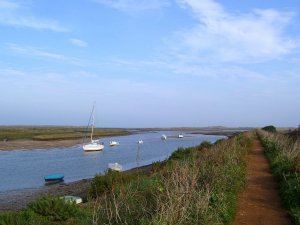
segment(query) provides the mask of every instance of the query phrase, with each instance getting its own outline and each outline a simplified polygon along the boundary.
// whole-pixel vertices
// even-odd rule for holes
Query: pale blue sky
[[[154,127],[177,126],[209,126],[213,125],[236,126],[262,126],[272,124],[276,126],[297,126],[300,122],[300,0],[272,1],[198,0],[44,0],[0,0],[0,125],[86,125],[93,102],[97,101],[97,126],[108,127]]]

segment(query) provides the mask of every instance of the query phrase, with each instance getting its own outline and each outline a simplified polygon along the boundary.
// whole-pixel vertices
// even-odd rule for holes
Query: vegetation
[[[288,210],[294,221],[298,225],[300,225],[300,141],[298,140],[292,139],[282,134],[274,134],[260,130],[259,135],[260,139],[264,147],[271,166],[272,171],[279,183],[280,189],[280,194],[283,201],[284,205]]]
[[[228,140],[220,141],[215,145],[205,142],[196,147],[184,149],[180,148],[172,154],[170,158],[165,162],[155,164],[150,175],[136,173],[129,176],[124,173],[119,174],[110,172],[102,176],[97,176],[93,182],[91,194],[95,201],[94,207],[95,211],[96,224],[230,224],[234,216],[237,197],[237,193],[243,188],[245,180],[245,167],[244,158],[251,145],[251,138],[244,134]]]
[[[276,128],[272,125],[268,125],[270,126],[266,126],[262,128],[262,130],[273,133],[276,133]]]
[[[287,136],[293,139],[294,141],[299,140],[300,140],[300,125],[298,128],[290,131],[291,132],[286,133],[286,137]]]
[[[64,225],[87,224],[91,224],[90,218],[91,213],[86,209],[85,210],[71,203],[67,203],[62,199],[51,197],[44,197],[34,202],[30,203],[26,209],[18,213],[15,212],[11,213],[0,214],[0,225],[11,225],[15,224],[20,225],[48,225],[59,224]]]
[[[199,146],[175,151],[167,161],[154,163],[149,172],[120,173],[108,171],[103,176],[97,175],[92,182],[89,201],[82,206],[70,205],[63,203],[58,199],[42,199],[30,205],[24,210],[19,213],[0,214],[0,224],[102,224],[187,224],[203,224],[207,225],[230,224],[234,217],[238,192],[244,187],[245,179],[245,157],[252,144],[251,133],[239,135],[230,139],[219,141],[215,144],[204,142]]]
[[[90,131],[83,127],[44,127],[42,126],[38,127],[22,126],[10,127],[2,126],[0,129],[0,140],[14,140],[23,139],[48,141],[51,140],[58,140],[75,139],[82,138],[89,135]],[[94,133],[95,137],[104,136],[125,135],[129,134],[129,131],[122,129],[103,129],[95,128]]]

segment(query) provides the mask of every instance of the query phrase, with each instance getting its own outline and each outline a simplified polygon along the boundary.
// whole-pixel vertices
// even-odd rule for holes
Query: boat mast
[[[94,140],[92,139],[93,137],[94,121],[94,113],[95,105],[93,105],[92,116],[92,127],[91,138],[91,142]]]

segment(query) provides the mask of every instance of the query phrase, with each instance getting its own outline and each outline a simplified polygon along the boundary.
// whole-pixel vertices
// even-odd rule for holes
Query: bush
[[[276,133],[276,128],[272,125],[268,125],[270,126],[266,126],[262,128],[262,130],[273,133]]]
[[[88,220],[88,212],[85,210],[83,210],[76,205],[71,203],[67,203],[62,199],[51,197],[44,197],[33,202],[27,205],[29,206],[19,213],[8,213],[0,214],[0,225],[35,225],[70,224],[85,224]]]
[[[110,170],[109,170],[103,175],[99,174],[95,176],[91,184],[91,186],[89,192],[89,196],[93,198],[95,198],[105,193],[110,193],[129,182],[135,178],[137,177],[137,173],[122,173]]]

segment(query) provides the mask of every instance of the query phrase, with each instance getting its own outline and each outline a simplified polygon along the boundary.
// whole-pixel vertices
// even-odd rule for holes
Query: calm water
[[[105,145],[104,151],[98,152],[91,152],[87,153],[83,151],[81,146],[75,146],[67,148],[56,148],[49,150],[35,149],[37,150],[28,150],[0,151],[0,191],[4,191],[39,187],[44,185],[44,176],[53,173],[64,173],[65,177],[65,182],[69,182],[87,178],[91,178],[97,173],[102,173],[107,169],[108,163],[117,162],[123,165],[123,169],[127,170],[135,167],[149,164],[153,162],[163,160],[170,156],[173,151],[180,147],[186,147],[195,146],[205,140],[212,142],[224,137],[211,135],[197,135],[185,134],[190,137],[178,138],[169,138],[163,142],[160,138],[163,133],[169,135],[178,135],[178,132],[163,132],[159,131],[139,134],[101,139]],[[114,140],[121,142],[119,146],[109,147],[109,141]],[[138,146],[137,141],[141,138],[145,143]]]

